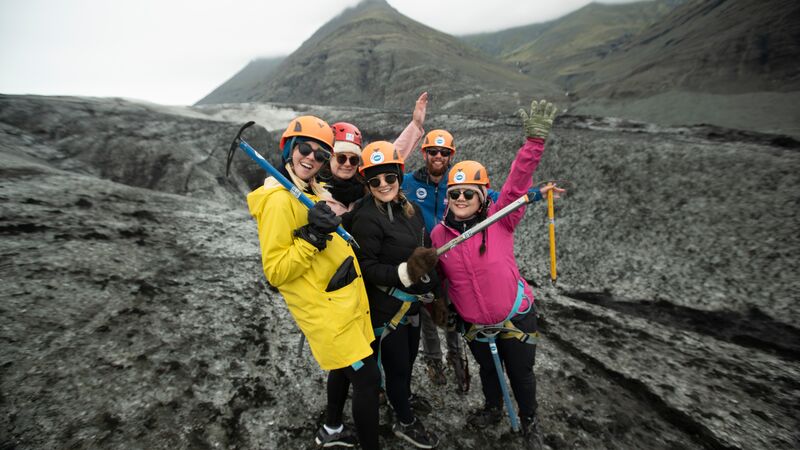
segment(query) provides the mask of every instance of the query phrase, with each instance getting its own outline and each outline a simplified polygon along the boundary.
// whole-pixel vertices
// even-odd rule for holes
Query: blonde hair
[[[332,196],[323,185],[316,181],[316,177],[312,177],[310,181],[306,182],[300,179],[295,173],[291,163],[287,162],[285,166],[292,182],[302,191],[309,189],[322,200],[331,200]]]

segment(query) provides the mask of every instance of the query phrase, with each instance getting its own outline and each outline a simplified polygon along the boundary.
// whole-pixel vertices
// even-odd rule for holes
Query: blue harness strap
[[[508,316],[500,323],[489,325],[477,325],[473,324],[464,336],[467,341],[475,341],[488,343],[498,377],[504,401],[512,429],[516,432],[520,427],[516,412],[512,404],[508,387],[496,343],[497,337],[504,338],[515,338],[526,344],[536,345],[539,337],[539,332],[527,333],[518,329],[511,320],[514,316],[527,314],[532,309],[532,303],[525,295],[524,289],[525,285],[522,280],[518,280],[518,289],[514,304]],[[522,304],[523,300],[527,301],[527,306],[523,312],[518,311]]]
[[[390,320],[380,327],[374,328],[375,336],[379,338],[377,357],[377,361],[381,376],[381,386],[384,387],[385,374],[381,362],[381,355],[382,341],[393,331],[399,326],[409,323],[406,314],[414,302],[421,300],[419,296],[407,293],[397,288],[387,288],[378,286],[378,288],[397,299],[403,302],[400,308]]]

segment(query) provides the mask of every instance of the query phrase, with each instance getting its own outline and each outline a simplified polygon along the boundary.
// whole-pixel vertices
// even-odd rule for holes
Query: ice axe
[[[273,177],[306,207],[310,209],[314,206],[314,202],[304,194],[290,181],[273,166],[241,137],[243,131],[254,124],[254,121],[249,121],[240,128],[228,151],[226,167],[226,177],[228,176],[230,167],[237,147],[241,149]],[[352,236],[339,225],[335,232],[356,249],[360,247]]]
[[[506,216],[520,207],[525,205],[534,201],[532,192],[531,195],[527,194],[520,197],[516,200],[474,226],[437,249],[437,256],[440,256],[460,244]]]
[[[557,279],[556,252],[555,230],[554,213],[554,192],[551,188],[547,193],[547,201],[549,228],[550,259],[551,266],[550,269],[551,281],[554,286]],[[553,183],[548,183],[549,187],[553,185]]]

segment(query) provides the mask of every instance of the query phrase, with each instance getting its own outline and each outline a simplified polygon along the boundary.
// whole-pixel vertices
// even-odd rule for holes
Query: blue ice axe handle
[[[227,177],[234,154],[237,147],[241,149],[273,177],[304,205],[311,210],[315,203],[304,194],[291,182],[273,166],[260,154],[244,140],[240,137],[245,129],[253,125],[255,121],[249,121],[241,127],[232,143],[227,156],[226,173]],[[354,238],[339,225],[335,232],[351,245],[356,248],[360,248]]]

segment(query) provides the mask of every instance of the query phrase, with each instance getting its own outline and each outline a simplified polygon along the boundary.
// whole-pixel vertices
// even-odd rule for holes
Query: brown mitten
[[[409,278],[413,284],[417,283],[422,277],[434,268],[438,260],[435,248],[417,247],[410,256],[407,261],[407,270]]]

